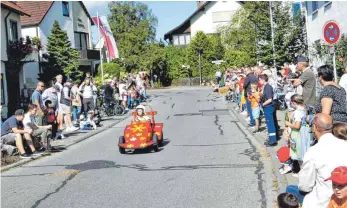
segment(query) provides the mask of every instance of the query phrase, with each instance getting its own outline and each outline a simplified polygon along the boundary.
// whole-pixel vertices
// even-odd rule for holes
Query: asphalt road
[[[158,113],[156,120],[164,123],[164,145],[158,153],[147,153],[140,150],[130,154],[122,155],[118,152],[118,139],[130,118],[103,132],[69,148],[63,152],[34,161],[21,167],[15,168],[3,173],[1,179],[1,206],[7,208],[48,207],[52,208],[95,207],[119,207],[123,208],[146,207],[195,207],[199,208],[208,207],[233,207],[237,208],[262,207],[272,207],[267,201],[267,194],[266,189],[269,185],[264,178],[264,166],[259,158],[259,154],[249,138],[241,130],[236,118],[227,111],[226,102],[209,88],[178,88],[167,90],[155,91],[151,92],[151,104]]]

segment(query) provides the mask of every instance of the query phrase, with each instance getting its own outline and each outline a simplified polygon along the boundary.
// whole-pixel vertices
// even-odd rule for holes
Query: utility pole
[[[276,75],[277,75],[277,71],[276,64],[275,56],[276,50],[275,52],[274,36],[274,27],[273,23],[272,8],[272,3],[273,2],[269,1],[269,8],[270,14],[271,30],[272,41],[273,55],[273,61]]]

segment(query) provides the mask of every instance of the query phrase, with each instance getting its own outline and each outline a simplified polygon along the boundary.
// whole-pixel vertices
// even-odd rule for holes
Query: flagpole
[[[97,20],[99,39],[98,37],[99,41],[99,48],[100,58],[100,62],[102,77],[102,85],[104,85],[104,74],[103,67],[102,52],[101,42],[100,27],[100,23],[99,25],[100,19],[98,14],[98,10],[97,13],[97,18],[98,22]]]

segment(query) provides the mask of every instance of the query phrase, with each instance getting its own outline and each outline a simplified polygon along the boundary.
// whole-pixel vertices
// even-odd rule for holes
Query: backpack
[[[55,110],[52,108],[47,108],[46,112],[47,110],[47,113],[46,118],[48,123],[53,123],[55,120]]]

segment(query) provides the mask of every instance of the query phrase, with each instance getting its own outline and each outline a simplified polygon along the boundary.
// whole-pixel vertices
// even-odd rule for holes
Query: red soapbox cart
[[[146,113],[146,115],[151,117],[151,120],[145,121],[136,121],[137,112],[136,111],[132,113],[133,117],[133,121],[128,125],[126,127],[124,131],[124,135],[119,137],[119,151],[121,154],[125,154],[127,149],[145,149],[154,150],[155,152],[159,151],[159,146],[162,146],[164,137],[163,136],[163,123],[156,123],[154,117],[158,113],[155,111],[153,111],[151,107],[147,105],[151,111]]]

